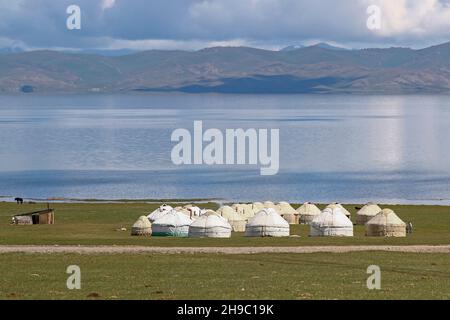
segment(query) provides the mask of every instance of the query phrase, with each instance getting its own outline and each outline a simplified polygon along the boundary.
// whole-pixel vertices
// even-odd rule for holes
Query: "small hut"
[[[314,204],[309,202],[306,202],[296,210],[299,214],[299,220],[301,224],[304,224],[309,225],[312,221],[317,215],[321,214],[321,210]]]
[[[353,236],[353,225],[349,218],[345,215],[340,206],[336,205],[331,205],[324,209],[320,214],[316,216],[310,224],[310,236]]]
[[[184,237],[188,237],[189,225],[194,221],[185,214],[174,209],[173,209],[167,213],[157,220],[152,223],[152,236],[163,236]]]
[[[281,217],[274,208],[266,208],[259,211],[254,217],[250,219],[246,226],[245,232],[245,236],[250,237],[287,237],[290,233],[289,229],[290,229],[288,222]]]
[[[285,202],[280,202],[276,205],[276,209],[279,214],[290,224],[299,224],[299,214],[289,203]]]
[[[397,216],[393,210],[389,209],[384,209],[376,215],[365,224],[366,230],[366,236],[373,236],[396,237],[406,237],[406,224]]]
[[[344,215],[350,219],[351,217],[351,213],[343,206],[339,203],[337,202],[335,202],[330,204],[326,207],[329,208],[327,207],[332,207],[336,206],[339,207],[344,214]]]
[[[226,219],[229,223],[233,229],[234,232],[244,232],[245,230],[246,221],[244,217],[236,212],[234,209],[229,206],[223,206],[217,210],[217,213]]]
[[[146,216],[141,216],[133,225],[131,229],[131,235],[136,236],[148,236],[152,234],[152,230],[151,228],[152,226],[149,220]]]
[[[356,218],[356,224],[361,225],[363,225],[371,219],[381,211],[381,209],[377,204],[370,202],[365,205],[359,210],[358,210]]]
[[[55,220],[54,215],[54,209],[47,208],[49,209],[26,213],[20,214],[12,216],[12,224],[19,225],[25,225],[46,224],[54,224]]]
[[[190,224],[188,234],[189,237],[201,237],[224,238],[230,238],[232,229],[231,225],[229,224],[227,220],[215,212],[210,210]]]

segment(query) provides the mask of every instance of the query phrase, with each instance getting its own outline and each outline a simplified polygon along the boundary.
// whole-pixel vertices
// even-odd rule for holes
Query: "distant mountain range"
[[[49,51],[16,52],[0,54],[0,93],[35,92],[51,93],[122,92],[142,91],[154,92],[158,91],[167,92],[175,91],[195,93],[211,92],[228,93],[450,93],[450,42],[418,50],[400,48],[349,50],[324,44],[305,47],[299,46],[291,46],[279,51],[274,51],[243,47],[217,47],[204,49],[197,51],[172,51],[154,50],[122,55],[78,54]]]

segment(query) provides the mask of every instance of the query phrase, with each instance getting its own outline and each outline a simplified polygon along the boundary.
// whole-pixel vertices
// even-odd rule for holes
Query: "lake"
[[[450,96],[366,96],[344,95],[269,95],[163,94],[60,96],[42,96],[34,95],[0,96],[0,195],[7,197],[20,196],[30,198],[60,197],[78,199],[112,199],[211,198],[246,201],[265,200],[282,201],[346,202],[427,203],[450,204]],[[201,120],[206,128],[232,129],[241,128],[276,128],[280,130],[280,170],[276,176],[260,176],[259,166],[234,165],[212,166],[177,166],[172,163],[170,155],[174,143],[170,139],[172,131],[178,128],[192,129],[195,120]]]

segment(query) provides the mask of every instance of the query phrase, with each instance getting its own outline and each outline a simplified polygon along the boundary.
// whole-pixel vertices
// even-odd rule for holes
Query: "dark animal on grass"
[[[17,202],[17,204],[23,204],[24,201],[23,198],[17,197],[13,200]]]
[[[408,222],[406,226],[406,233],[408,234],[412,234],[413,232],[413,227],[412,222]]]

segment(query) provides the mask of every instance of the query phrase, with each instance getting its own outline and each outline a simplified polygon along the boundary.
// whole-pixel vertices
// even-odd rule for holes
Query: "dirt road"
[[[412,253],[450,253],[450,245],[433,246],[429,245],[393,246],[367,246],[310,246],[288,247],[161,247],[139,246],[76,246],[56,245],[52,246],[34,245],[2,245],[0,248],[0,254],[11,253],[32,253],[41,254],[64,253],[89,254],[110,254],[133,253],[155,253],[172,254],[185,253],[189,254],[200,253],[227,254],[246,254],[269,253],[317,253],[321,252],[338,253],[365,251],[409,252]]]

